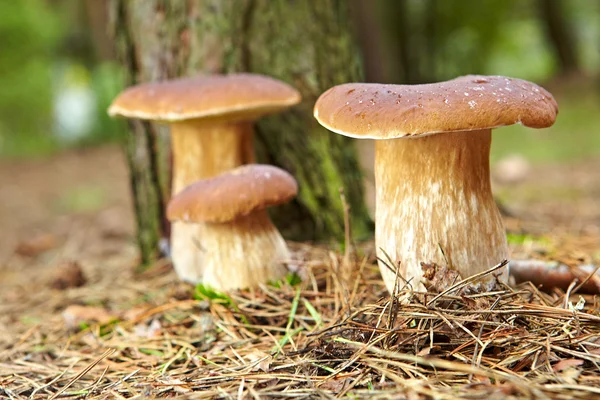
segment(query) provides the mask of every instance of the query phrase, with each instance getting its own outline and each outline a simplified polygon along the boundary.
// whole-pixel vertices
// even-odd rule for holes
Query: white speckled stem
[[[503,224],[492,194],[489,177],[489,154],[491,142],[491,130],[435,134],[419,138],[383,140],[376,141],[375,174],[377,191],[376,200],[376,240],[378,257],[387,261],[386,253],[399,268],[400,274],[414,290],[423,290],[421,262],[449,265],[460,273],[463,278],[487,270],[508,257],[508,248]],[[392,293],[396,276],[380,260],[379,265],[388,290]],[[474,285],[476,290],[489,289],[494,278],[487,278]],[[501,279],[507,280],[509,270],[503,269]]]
[[[286,243],[276,228],[272,223],[266,211],[262,210],[227,223],[188,224],[201,226],[202,235],[195,241],[203,257],[202,266],[203,272],[202,283],[215,289],[222,291],[232,289],[254,287],[260,283],[264,283],[284,277],[287,271],[284,262],[288,261],[290,256]]]
[[[254,162],[253,139],[253,127],[252,122],[225,123],[221,121],[211,121],[193,120],[171,124],[171,131],[173,154],[173,174],[172,195],[176,194],[188,185],[198,180],[212,177],[241,165]],[[203,270],[203,253],[199,251],[195,241],[202,236],[203,228],[202,224],[185,224],[181,222],[173,222],[171,230],[171,256],[174,267],[180,279],[192,283],[202,282]]]

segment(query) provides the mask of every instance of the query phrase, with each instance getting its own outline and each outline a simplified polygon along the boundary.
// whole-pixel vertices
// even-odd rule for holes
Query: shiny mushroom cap
[[[215,177],[198,181],[188,186],[172,198],[167,209],[168,219],[172,221],[221,223],[227,222],[265,208],[287,202],[296,196],[298,189],[295,179],[287,172],[279,168],[270,165],[251,164],[239,167]]]
[[[368,139],[391,139],[404,137],[455,131],[463,131],[487,129],[519,123],[527,127],[538,128],[550,127],[554,122],[559,109],[556,102],[549,92],[537,85],[527,81],[499,76],[481,76],[471,75],[437,83],[417,85],[405,85],[350,83],[333,87],[320,96],[314,107],[314,116],[323,126],[332,131],[350,137]]]
[[[301,99],[299,92],[287,84],[269,77],[255,74],[232,74],[230,75],[210,75],[176,79],[167,81],[147,83],[128,88],[115,99],[108,110],[108,115],[169,122],[203,118],[222,118],[236,120],[252,120],[299,103]]]

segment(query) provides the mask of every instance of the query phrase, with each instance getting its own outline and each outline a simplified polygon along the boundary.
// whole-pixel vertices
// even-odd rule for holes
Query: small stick
[[[74,377],[64,386],[57,392],[52,396],[48,399],[53,400],[59,396],[65,391],[74,383],[86,374],[98,364],[107,357],[114,353],[116,349],[107,349],[101,356],[95,360]]]
[[[351,226],[350,211],[350,207],[346,200],[343,188],[340,188],[340,196],[343,208],[344,214],[344,223],[345,245],[344,254],[341,267],[341,277],[344,282],[345,283],[349,281],[351,276],[352,262],[354,252],[352,240]]]
[[[596,294],[600,294],[600,275],[598,272],[600,265],[585,265],[574,267],[570,267],[561,263],[532,260],[512,260],[509,265],[510,275],[514,277],[516,283],[531,281],[536,287],[541,285],[543,290],[548,291],[554,288],[559,288],[566,291],[575,279],[582,281],[570,292],[572,294],[580,290],[586,293]]]

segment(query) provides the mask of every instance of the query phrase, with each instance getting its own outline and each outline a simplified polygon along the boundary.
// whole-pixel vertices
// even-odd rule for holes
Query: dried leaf
[[[68,328],[73,328],[79,327],[81,323],[96,323],[105,324],[117,318],[115,315],[103,308],[99,307],[76,305],[71,305],[64,310],[62,314],[64,321]]]
[[[584,361],[580,359],[563,359],[552,366],[552,370],[556,372],[562,371],[566,369],[583,365]]]
[[[186,393],[191,391],[192,390],[187,382],[181,380],[176,378],[168,377],[159,381],[158,386],[171,386],[175,392],[182,393]]]
[[[588,350],[590,354],[599,355],[600,355],[600,348],[596,348]]]
[[[54,279],[52,280],[51,287],[58,290],[64,290],[68,288],[80,287],[86,284],[86,280],[83,271],[80,265],[76,262],[67,262],[67,263],[59,267],[56,272]]]
[[[250,354],[246,355],[246,359],[248,359],[250,363],[257,363],[252,367],[251,371],[255,372],[260,370],[264,372],[270,372],[270,365],[273,359],[271,355],[255,349]]]
[[[473,310],[477,309],[477,302],[473,299],[465,296],[461,296],[462,299],[465,305],[468,309]]]
[[[129,309],[122,312],[121,314],[121,318],[126,321],[130,321],[138,319],[140,317],[148,311],[151,307],[147,305],[141,305]]]
[[[162,330],[162,326],[158,319],[154,319],[147,325],[143,323],[137,324],[134,328],[134,332],[137,337],[151,338],[160,336]]]
[[[426,347],[422,349],[416,354],[416,355],[420,357],[424,357],[429,356],[431,352],[431,348],[430,347]]]
[[[440,293],[462,279],[458,272],[445,266],[440,266],[434,263],[425,263],[421,262],[421,267],[423,271],[423,283],[428,291],[434,293]]]
[[[504,395],[509,396],[511,396],[519,393],[519,391],[515,385],[511,383],[501,383],[503,384],[494,385],[494,388],[498,391]]]
[[[352,383],[352,379],[348,378],[344,378],[346,379],[334,379],[328,380],[319,385],[319,389],[329,390],[335,393],[339,393],[345,388]]]
[[[18,244],[15,250],[15,253],[22,256],[30,257],[34,257],[40,254],[53,248],[57,246],[56,238],[51,234],[47,234],[49,233],[35,236]]]

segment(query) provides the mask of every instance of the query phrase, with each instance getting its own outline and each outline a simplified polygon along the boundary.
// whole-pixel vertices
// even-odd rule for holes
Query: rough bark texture
[[[344,0],[203,0],[176,1],[158,0],[112,0],[111,6],[117,53],[128,68],[130,84],[195,74],[199,72],[215,73],[244,71],[266,74],[290,83],[302,92],[302,104],[283,114],[264,118],[257,125],[255,142],[259,161],[274,164],[292,172],[299,182],[300,192],[297,200],[274,213],[276,224],[294,238],[304,239],[343,238],[343,211],[338,190],[343,187],[352,208],[353,226],[357,235],[367,233],[372,226],[364,207],[361,177],[352,141],[339,135],[330,134],[312,118],[312,107],[317,96],[332,85],[361,79],[360,63],[348,25],[348,3]],[[161,234],[157,220],[161,216],[159,208],[168,196],[167,169],[163,164],[167,158],[164,153],[149,151],[163,149],[163,132],[158,128],[136,130],[131,139],[128,153],[132,163],[133,177],[139,227],[144,236],[155,239]],[[161,182],[161,189],[156,189],[155,182]]]
[[[160,163],[161,157],[159,151],[164,146],[158,146],[157,130],[150,124],[133,120],[129,122],[131,133],[127,138],[125,146],[126,154],[129,166],[137,226],[137,239],[140,252],[142,265],[145,265],[157,256],[159,240],[168,236],[168,230],[164,217],[164,197],[160,183],[160,165],[163,165],[163,178],[169,175],[168,171],[167,162]],[[142,69],[136,47],[137,41],[128,27],[130,17],[128,8],[124,2],[113,2],[111,6],[111,18],[112,34],[115,39],[115,49],[127,72],[126,84],[134,84],[143,79],[140,75]]]

